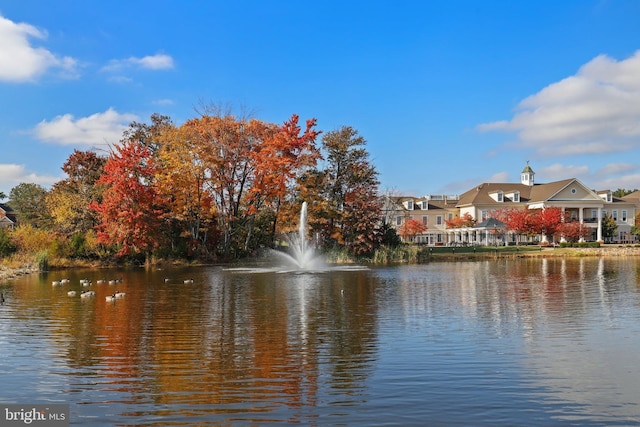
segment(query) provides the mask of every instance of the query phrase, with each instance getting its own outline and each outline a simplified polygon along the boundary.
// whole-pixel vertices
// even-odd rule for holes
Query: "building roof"
[[[517,191],[520,195],[520,200],[519,204],[526,203],[533,203],[546,201],[576,180],[575,178],[558,181],[545,184],[536,184],[531,186],[519,183],[484,183],[462,194],[459,201],[458,206],[495,204],[496,202],[490,195],[500,191],[505,194],[505,203],[510,201],[506,195]]]

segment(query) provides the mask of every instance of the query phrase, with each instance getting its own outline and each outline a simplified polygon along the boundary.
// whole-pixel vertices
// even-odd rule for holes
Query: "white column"
[[[597,212],[597,241],[602,241],[602,209],[598,207]]]

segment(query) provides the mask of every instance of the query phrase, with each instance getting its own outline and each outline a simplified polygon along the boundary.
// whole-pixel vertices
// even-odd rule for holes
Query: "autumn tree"
[[[399,230],[399,234],[405,242],[410,241],[418,234],[425,232],[428,228],[423,222],[416,220],[412,218],[407,218],[401,226]]]
[[[532,229],[535,233],[547,237],[547,240],[553,242],[553,236],[558,232],[563,221],[563,211],[561,207],[552,206],[539,210],[535,210],[532,219]]]
[[[591,234],[591,229],[578,221],[564,221],[559,228],[559,231],[562,235],[566,241],[573,243],[580,241],[582,239],[588,238]]]
[[[152,153],[157,152],[161,146],[162,142],[162,135],[168,130],[176,127],[169,116],[153,113],[150,118],[150,123],[143,123],[135,121],[130,124],[123,134],[123,140],[129,140],[134,141],[150,149]]]
[[[29,183],[21,183],[14,187],[10,192],[10,205],[15,212],[19,223],[23,225],[30,225],[36,228],[47,229],[51,227],[52,221],[46,205],[46,200],[47,190],[39,184]]]
[[[127,140],[114,148],[104,167],[104,173],[97,182],[106,186],[102,202],[93,201],[89,207],[98,213],[100,221],[97,227],[100,242],[118,246],[117,256],[144,254],[148,263],[153,249],[159,245],[157,239],[162,222],[163,211],[154,180],[157,165],[150,148],[131,140]]]
[[[466,228],[475,227],[476,221],[469,213],[465,213],[465,214],[461,216],[457,216],[449,220],[445,220],[446,228]]]
[[[188,245],[192,250],[201,249],[205,252],[208,246],[209,230],[215,219],[215,210],[211,193],[207,189],[209,174],[209,166],[203,160],[209,147],[197,134],[193,129],[193,122],[189,122],[179,128],[167,127],[158,138],[159,146],[157,153],[160,166],[157,171],[156,177],[158,190],[167,197],[170,217],[179,224],[180,228],[189,239]]]
[[[492,216],[505,224],[508,230],[513,231],[516,235],[518,239],[517,241],[519,244],[521,235],[531,235],[535,234],[535,222],[534,213],[530,210],[526,208],[507,208],[493,211]]]
[[[76,233],[85,233],[92,229],[97,223],[97,215],[95,211],[89,208],[91,202],[99,200],[101,192],[100,187],[95,185],[102,174],[106,161],[105,157],[98,156],[95,152],[74,150],[62,167],[68,177],[54,184],[51,190],[47,195],[46,202],[56,229],[68,235]]]
[[[268,132],[263,140],[251,154],[256,166],[254,180],[249,201],[249,213],[254,215],[265,207],[272,213],[271,241],[275,239],[281,207],[287,196],[293,192],[292,186],[303,173],[316,166],[316,162],[320,157],[320,153],[315,144],[316,139],[320,132],[315,130],[316,120],[312,119],[307,120],[304,132],[299,124],[299,116],[294,115],[274,132]]]

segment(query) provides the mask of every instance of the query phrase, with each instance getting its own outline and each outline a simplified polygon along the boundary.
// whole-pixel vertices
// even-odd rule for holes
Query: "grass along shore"
[[[482,246],[474,247],[429,247],[414,245],[404,245],[394,248],[384,247],[380,249],[370,258],[354,258],[348,255],[346,251],[331,251],[326,254],[327,262],[334,264],[364,264],[379,265],[403,263],[418,263],[444,261],[454,261],[536,257],[540,258],[553,257],[640,257],[640,245],[603,245],[599,247],[578,248],[568,247],[514,246],[486,247]],[[45,265],[35,256],[32,260],[21,257],[0,259],[0,284],[17,277],[42,271],[55,270],[71,268],[92,268],[113,267],[112,263],[108,265],[80,260],[60,259],[53,260]],[[164,261],[162,265],[172,264],[176,263]],[[176,264],[185,266],[183,261]]]

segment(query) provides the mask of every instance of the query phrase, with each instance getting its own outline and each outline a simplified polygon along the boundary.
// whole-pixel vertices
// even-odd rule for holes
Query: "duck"
[[[82,283],[84,287],[92,286],[92,282],[88,280],[86,280]]]
[[[67,294],[68,296],[72,297],[77,295],[77,292],[74,290],[70,290],[72,291],[68,291]]]
[[[124,292],[116,291],[117,292],[113,294],[115,298],[121,298],[125,297],[126,294]]]
[[[190,284],[194,283],[194,280],[192,279],[185,279],[184,282],[186,284]]]
[[[59,281],[53,281],[52,284],[52,286],[56,286],[61,285],[61,282]]]
[[[104,284],[105,282],[105,280],[103,279],[98,279],[96,283],[99,284]]]
[[[112,302],[116,300],[116,295],[114,292],[114,294],[106,296],[106,301],[108,302]]]
[[[70,280],[66,278],[64,280],[63,278],[60,282],[63,284],[67,284],[70,283]]]

